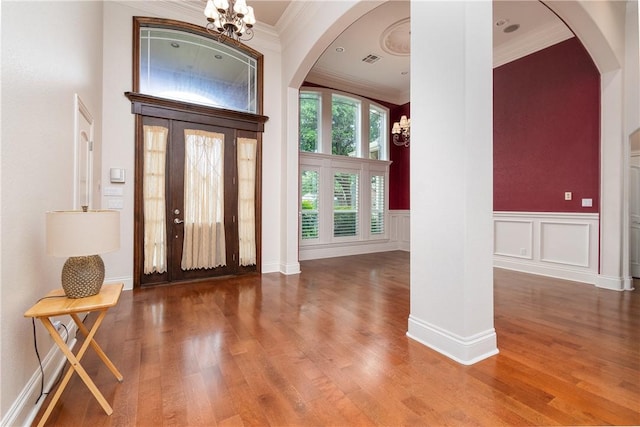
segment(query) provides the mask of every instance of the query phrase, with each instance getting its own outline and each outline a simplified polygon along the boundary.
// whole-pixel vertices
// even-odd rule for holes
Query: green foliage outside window
[[[318,152],[318,129],[320,109],[320,96],[316,93],[301,93],[299,101],[299,107],[300,111],[299,118],[300,121],[299,126],[299,137],[300,151],[313,152]]]
[[[332,154],[344,156],[356,156],[356,144],[358,116],[358,105],[355,101],[336,96],[334,96],[332,103]]]

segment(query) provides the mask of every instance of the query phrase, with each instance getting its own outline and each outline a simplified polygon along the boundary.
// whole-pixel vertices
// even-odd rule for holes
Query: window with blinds
[[[377,235],[384,234],[385,228],[384,220],[385,204],[385,182],[384,175],[373,175],[371,178],[371,217],[370,230],[371,234]]]
[[[310,170],[303,170],[301,174],[301,237],[304,240],[317,239],[319,235],[319,175],[318,171]]]
[[[334,174],[334,202],[333,221],[334,237],[339,237],[358,236],[358,174],[354,173],[349,173],[339,172]]]

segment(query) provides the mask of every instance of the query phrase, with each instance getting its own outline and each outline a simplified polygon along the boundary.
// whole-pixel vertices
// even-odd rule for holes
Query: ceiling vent
[[[380,57],[374,54],[369,54],[361,60],[366,63],[372,64],[380,60]]]

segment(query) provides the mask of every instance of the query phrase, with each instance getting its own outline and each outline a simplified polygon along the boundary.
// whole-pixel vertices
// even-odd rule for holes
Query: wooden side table
[[[111,415],[113,410],[80,363],[83,356],[90,345],[120,383],[124,378],[93,338],[96,333],[109,309],[117,304],[123,288],[123,283],[113,284],[103,285],[100,292],[96,295],[88,297],[76,299],[67,298],[63,289],[53,290],[24,313],[24,317],[38,318],[50,334],[54,341],[62,351],[70,363],[70,368],[66,373],[40,421],[38,427],[43,426],[47,420],[74,372],[78,374],[107,414]],[[75,356],[57,331],[50,318],[63,315],[70,315],[80,331],[87,337]],[[87,329],[77,314],[87,312],[100,312],[91,330]]]

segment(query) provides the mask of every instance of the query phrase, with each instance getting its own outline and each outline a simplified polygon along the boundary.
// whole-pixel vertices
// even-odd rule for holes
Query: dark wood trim
[[[218,108],[172,100],[133,92],[125,92],[125,96],[131,101],[132,105],[131,113],[146,116],[226,127],[241,130],[260,132],[264,132],[264,123],[268,120],[268,116],[257,115],[249,113]]]

